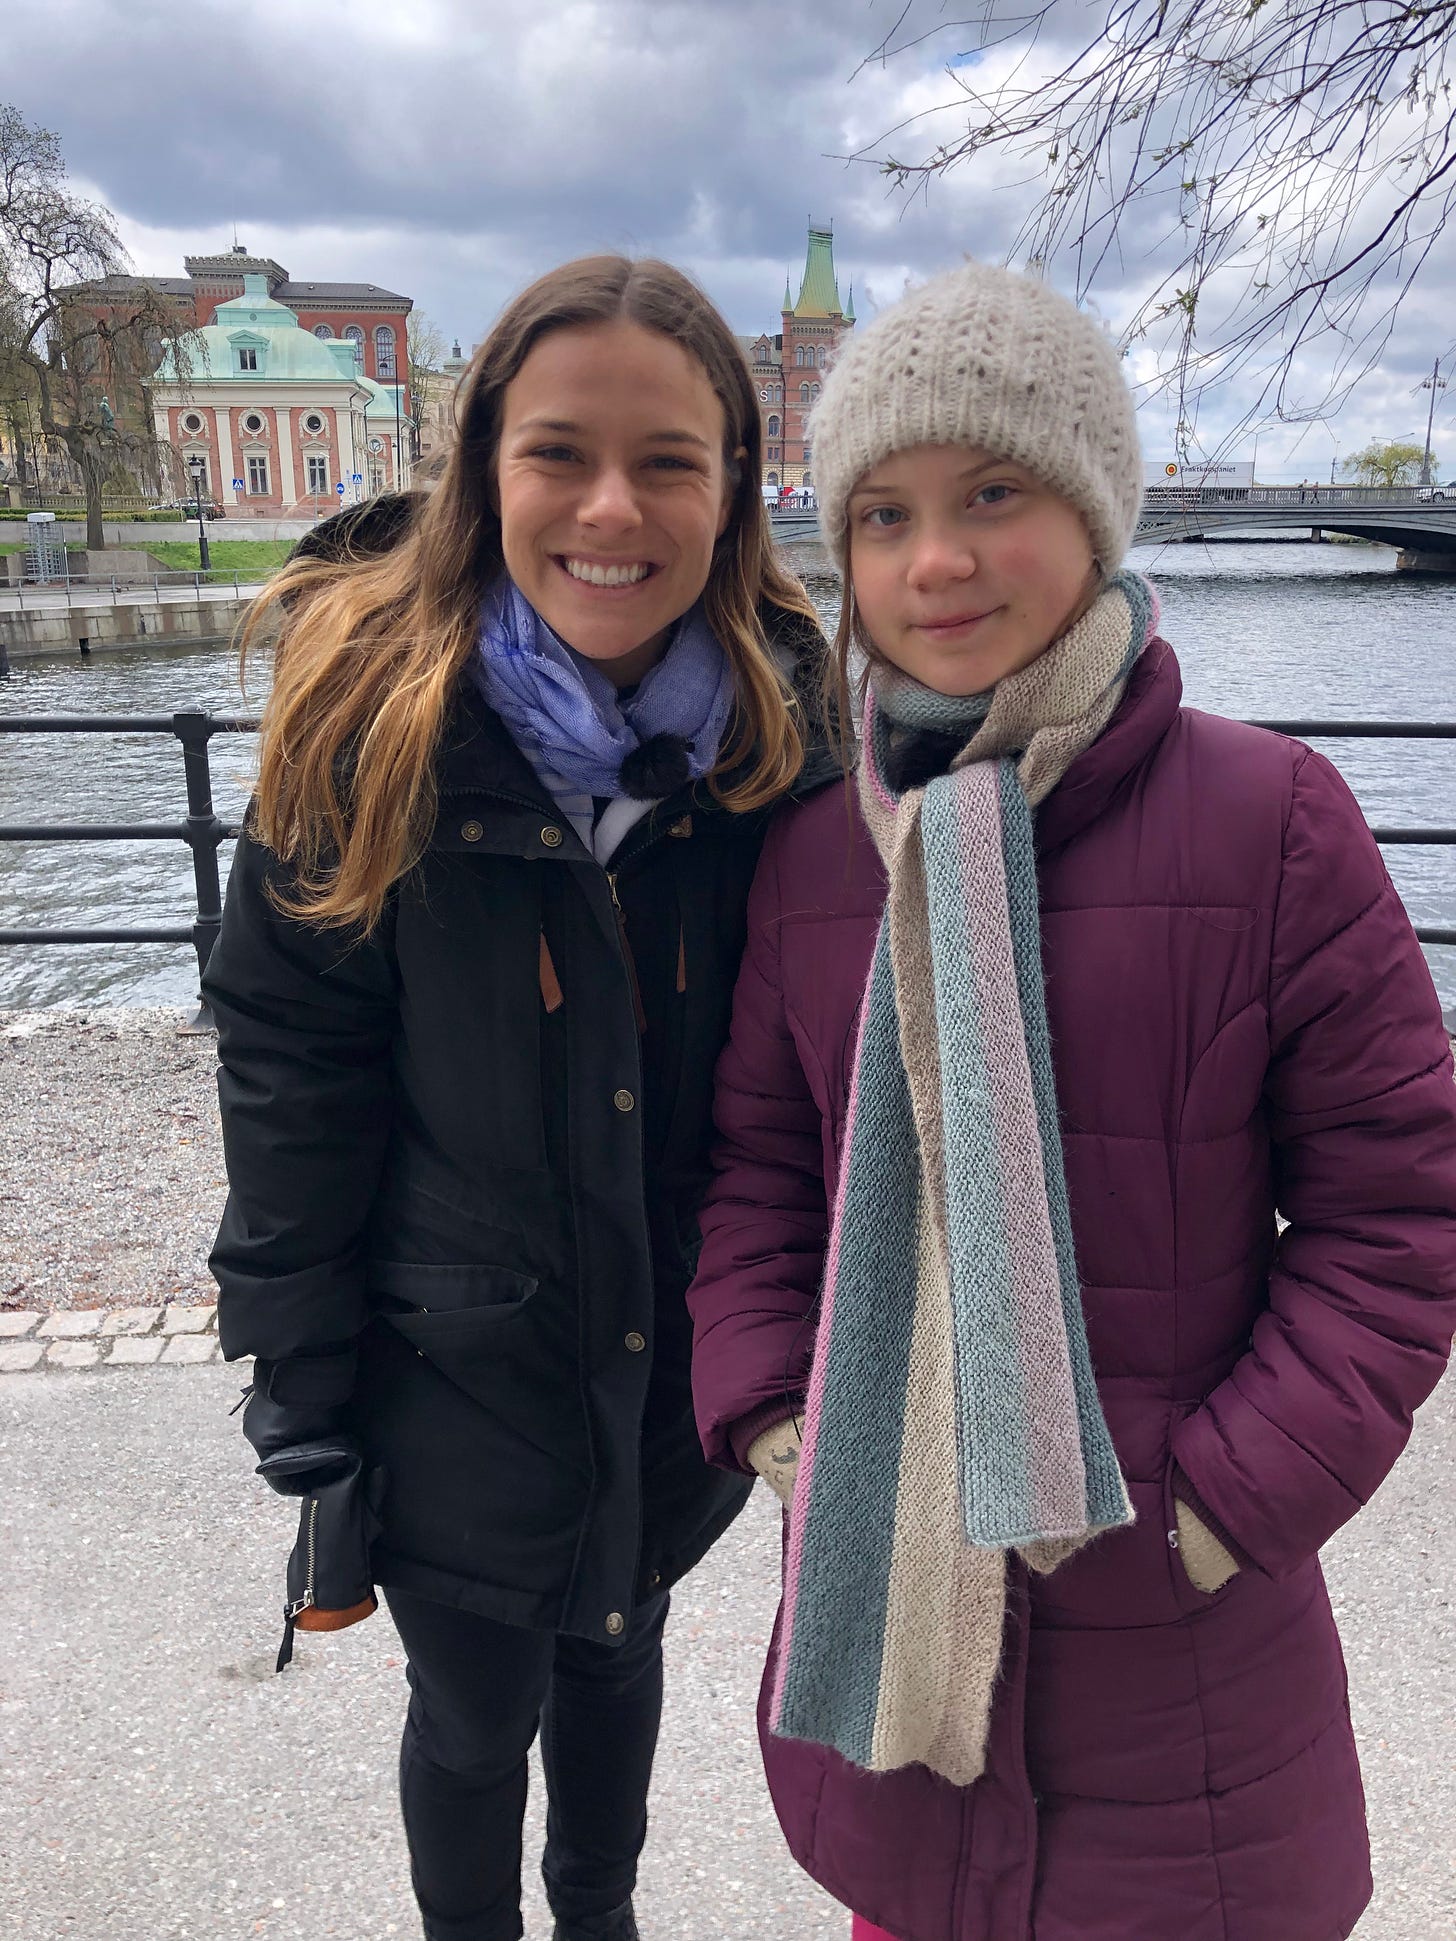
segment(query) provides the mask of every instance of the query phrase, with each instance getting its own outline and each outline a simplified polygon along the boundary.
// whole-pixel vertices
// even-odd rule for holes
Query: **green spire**
[[[786,268],[786,277],[783,300],[781,308],[783,312],[793,312],[793,302],[790,283],[790,272]]]
[[[842,312],[833,260],[833,242],[832,229],[815,227],[809,227],[805,269],[798,300],[794,307],[794,314],[799,317],[841,317]]]
[[[856,321],[853,294],[853,285],[852,280],[849,286],[848,300],[844,313],[845,321],[852,324]]]

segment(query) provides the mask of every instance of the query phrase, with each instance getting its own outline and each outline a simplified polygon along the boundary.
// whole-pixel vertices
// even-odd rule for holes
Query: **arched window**
[[[395,333],[391,326],[380,324],[374,331],[376,374],[380,380],[395,377]]]
[[[817,401],[821,392],[821,386],[817,381],[809,387],[811,401]]]
[[[777,471],[770,470],[766,475],[765,483],[771,486],[777,487],[780,483]]]
[[[801,483],[803,489],[807,489],[811,488],[813,483],[811,474],[807,469],[803,475]],[[805,458],[809,456],[806,448]]]
[[[362,373],[364,367],[364,332],[358,325],[348,325],[342,335],[353,346],[355,370]]]
[[[818,364],[819,368],[827,368],[829,350],[828,346],[820,346],[818,354]]]
[[[806,359],[806,351],[804,345],[798,345],[795,350],[795,363],[797,367],[804,367]]]
[[[806,382],[800,384],[799,389],[800,402],[806,404],[810,401],[811,391],[810,385]]]
[[[313,334],[320,339],[332,339],[334,333],[331,326],[327,324],[320,324],[314,327]]]
[[[770,415],[767,424],[767,436],[772,437],[778,437],[780,428],[780,420],[777,415]]]

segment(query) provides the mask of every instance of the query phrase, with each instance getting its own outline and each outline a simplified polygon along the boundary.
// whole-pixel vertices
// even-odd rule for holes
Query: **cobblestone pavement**
[[[215,1304],[172,1303],[168,1306],[44,1311],[31,1309],[0,1310],[0,1375],[98,1367],[130,1369],[145,1366],[195,1365],[220,1359]]]
[[[400,1648],[384,1614],[338,1637],[301,1638],[294,1667],[273,1677],[288,1510],[248,1475],[230,1409],[242,1380],[236,1368],[157,1366],[11,1373],[0,1384],[0,1555],[0,1931],[8,1941],[358,1941],[418,1936],[393,1796],[394,1747],[405,1694]],[[1345,1637],[1375,1837],[1377,1894],[1357,1941],[1439,1941],[1456,1932],[1456,1788],[1449,1751],[1456,1738],[1450,1475],[1456,1451],[1456,1380],[1428,1404],[1407,1455],[1373,1506],[1331,1548],[1327,1562]],[[676,1595],[669,1633],[669,1696],[640,1901],[646,1941],[847,1941],[847,1917],[799,1875],[783,1848],[763,1792],[751,1721],[753,1697],[777,1587],[777,1514],[761,1491],[741,1521]],[[545,1941],[549,1929],[534,1879],[528,1884],[528,1941]],[[540,1785],[535,1788],[527,1852],[540,1851]],[[162,1334],[156,1321],[140,1340],[207,1339]]]

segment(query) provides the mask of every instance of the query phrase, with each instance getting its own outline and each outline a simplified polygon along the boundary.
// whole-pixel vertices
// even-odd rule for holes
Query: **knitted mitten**
[[[1240,1565],[1219,1540],[1183,1501],[1177,1500],[1176,1507],[1178,1546],[1186,1574],[1196,1589],[1208,1594],[1215,1592],[1237,1573]]]
[[[746,1451],[748,1464],[765,1480],[787,1509],[792,1500],[801,1445],[799,1423],[790,1417],[760,1434]]]

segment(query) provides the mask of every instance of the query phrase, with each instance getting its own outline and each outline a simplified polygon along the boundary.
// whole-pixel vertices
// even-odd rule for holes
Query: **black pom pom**
[[[659,734],[643,742],[623,760],[619,773],[622,788],[629,797],[641,800],[656,800],[672,794],[689,780],[692,743],[677,735]]]

